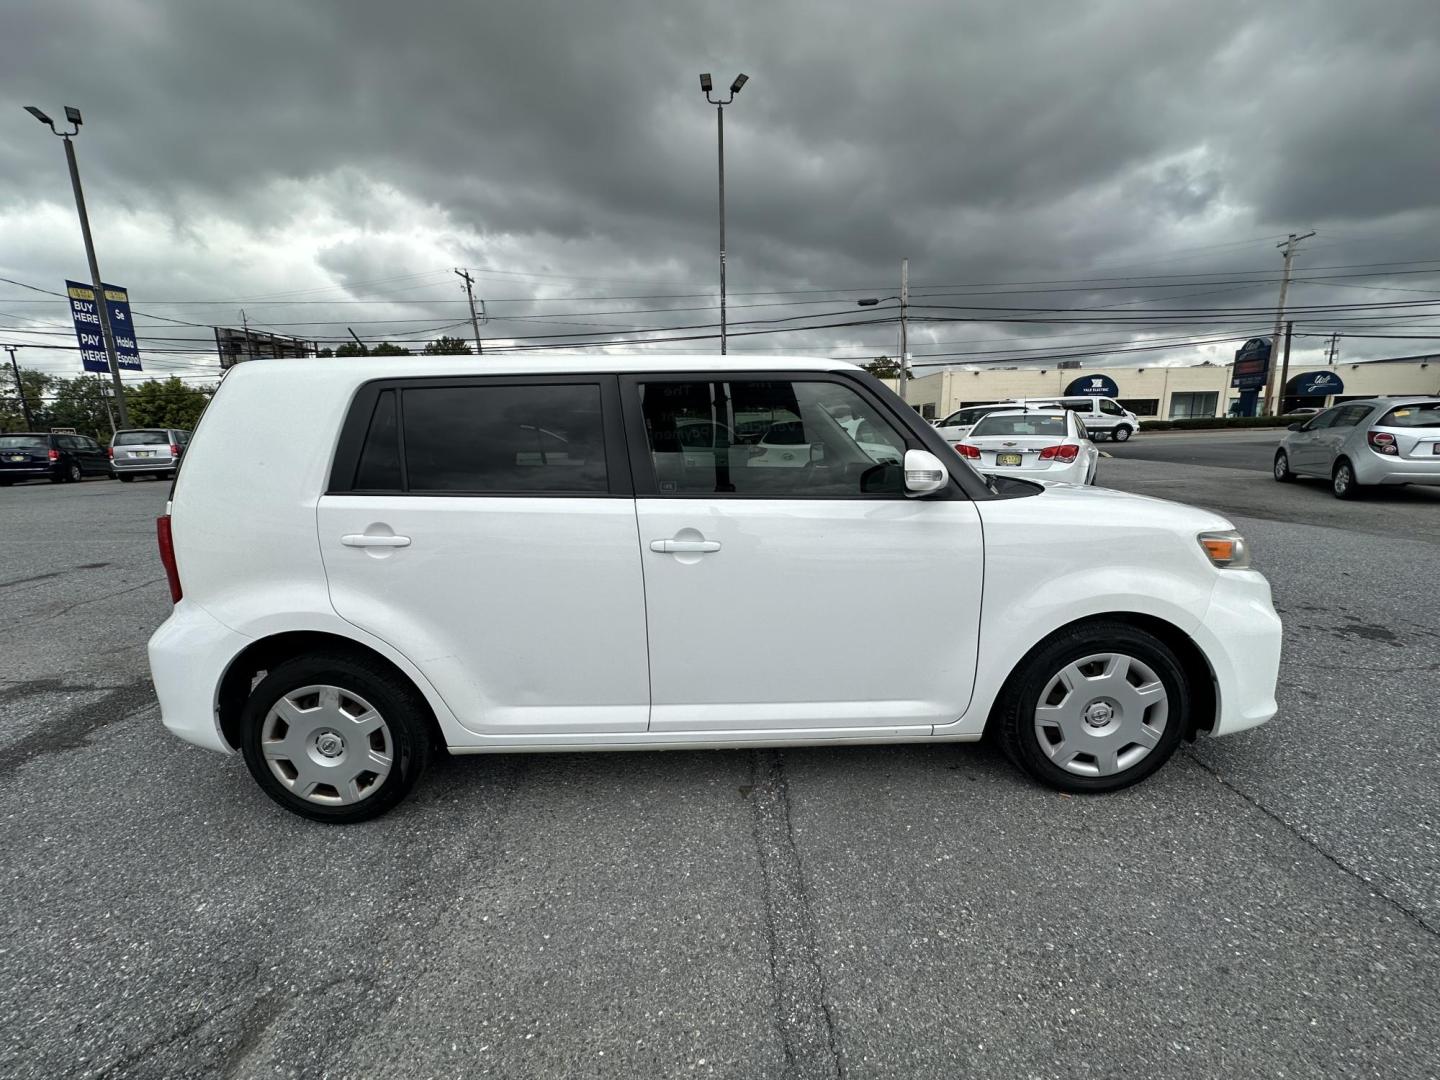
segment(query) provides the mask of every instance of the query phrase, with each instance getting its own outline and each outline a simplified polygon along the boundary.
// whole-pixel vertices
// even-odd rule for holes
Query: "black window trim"
[[[337,439],[325,495],[421,498],[634,498],[634,492],[626,446],[617,376],[612,373],[575,372],[564,374],[530,374],[389,377],[363,382],[352,396]],[[491,491],[435,490],[410,491],[405,453],[404,390],[545,385],[591,385],[599,387],[608,491]],[[397,440],[401,472],[402,490],[356,488],[353,483],[378,396],[385,390],[396,390]]]
[[[639,383],[648,382],[778,380],[837,383],[851,390],[886,417],[905,439],[905,448],[930,451],[942,460],[950,474],[950,482],[944,489],[918,499],[936,501],[993,499],[997,497],[978,476],[971,474],[937,430],[871,374],[859,371],[793,370],[717,370],[699,366],[693,369],[622,373],[618,378],[626,431],[629,437],[630,465],[636,497],[675,501],[712,500],[789,501],[799,499],[818,501],[890,501],[916,499],[903,492],[807,495],[706,492],[660,494],[640,404]]]

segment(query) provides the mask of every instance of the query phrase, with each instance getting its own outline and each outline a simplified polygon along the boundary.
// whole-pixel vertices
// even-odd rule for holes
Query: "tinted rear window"
[[[34,448],[45,449],[49,447],[48,437],[39,435],[22,434],[0,436],[0,449],[30,449]]]
[[[1046,414],[1006,415],[990,415],[981,420],[970,432],[971,437],[1000,436],[1054,435],[1063,437],[1066,433],[1066,425],[1063,413]]]
[[[396,391],[386,390],[378,395],[356,472],[354,487],[364,490],[400,490],[402,486],[396,410]]]
[[[484,386],[417,388],[403,390],[402,409],[406,472],[410,492],[459,491],[482,493],[559,493],[592,494],[608,492],[604,446],[600,387],[596,384],[547,384],[530,386]]]
[[[137,445],[168,445],[170,440],[166,431],[123,431],[116,433],[112,444],[116,446]]]
[[[1440,427],[1440,401],[1397,406],[1382,418],[1376,426],[1385,427],[1412,428],[1433,428]]]

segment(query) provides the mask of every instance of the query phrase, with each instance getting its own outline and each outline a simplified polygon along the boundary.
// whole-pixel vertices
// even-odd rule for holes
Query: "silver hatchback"
[[[1440,397],[1382,398],[1345,402],[1300,423],[1292,424],[1276,453],[1273,467],[1275,480],[1284,482],[1299,476],[1317,476],[1329,480],[1336,498],[1357,498],[1366,487],[1408,484],[1440,485]]]
[[[133,480],[136,475],[149,475],[159,479],[173,476],[190,438],[190,431],[181,429],[130,429],[116,431],[110,444],[110,467],[112,475],[124,481]]]

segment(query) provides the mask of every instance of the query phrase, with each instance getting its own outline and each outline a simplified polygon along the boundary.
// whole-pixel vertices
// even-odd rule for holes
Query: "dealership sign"
[[[1272,339],[1261,337],[1248,340],[1236,353],[1232,373],[1231,387],[1243,390],[1255,390],[1266,385],[1270,367],[1272,350]]]
[[[102,373],[110,371],[95,293],[92,285],[66,280],[66,288],[81,354],[83,368],[87,371]],[[141,371],[141,361],[132,324],[131,311],[126,290],[106,283],[104,300],[114,339],[120,370]]]
[[[1338,394],[1343,394],[1345,390],[1343,382],[1337,372],[1327,370],[1303,374],[1292,380],[1286,392],[1290,395],[1304,397],[1322,397]]]
[[[1119,393],[1118,386],[1113,379],[1103,375],[1097,376],[1090,375],[1078,378],[1072,381],[1066,388],[1064,394],[1070,396],[1117,397]]]

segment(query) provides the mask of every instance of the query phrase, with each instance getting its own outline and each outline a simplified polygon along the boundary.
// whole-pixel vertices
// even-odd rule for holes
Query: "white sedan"
[[[1083,424],[1070,410],[1062,409],[1018,409],[988,413],[973,426],[964,440],[955,444],[956,450],[977,469],[987,474],[1016,476],[1075,484],[1094,484],[1100,451],[1089,438]]]

